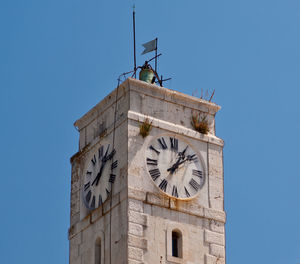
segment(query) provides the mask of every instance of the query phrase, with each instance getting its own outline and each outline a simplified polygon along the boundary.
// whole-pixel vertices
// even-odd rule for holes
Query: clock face
[[[84,172],[83,191],[83,201],[86,207],[90,209],[94,209],[100,206],[110,195],[112,184],[114,183],[116,176],[116,169],[118,165],[118,161],[114,157],[116,153],[116,150],[112,148],[110,144],[99,145],[101,146],[97,150],[91,157],[87,164],[86,168]]]
[[[166,194],[173,197],[183,199],[190,199],[197,195],[205,183],[205,178],[204,167],[202,161],[198,155],[190,145],[174,136],[162,136],[152,140],[146,150],[146,159],[147,169],[153,181],[158,188]]]

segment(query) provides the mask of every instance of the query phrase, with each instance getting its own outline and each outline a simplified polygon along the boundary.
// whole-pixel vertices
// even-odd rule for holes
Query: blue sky
[[[234,264],[266,263],[283,264],[300,262],[300,191],[299,143],[300,53],[300,2],[296,0],[208,1],[191,0],[187,1],[170,0],[136,1],[138,65],[150,56],[139,56],[143,49],[141,44],[158,37],[159,51],[163,54],[159,61],[159,73],[172,78],[165,86],[191,95],[202,90],[215,90],[214,102],[222,106],[216,120],[217,135],[225,140],[224,158],[225,168],[225,205],[227,214],[226,237],[227,263]],[[1,170],[1,232],[0,247],[1,263],[68,263],[68,247],[67,230],[69,226],[70,168],[69,159],[78,149],[78,134],[73,125],[75,121],[116,87],[119,74],[131,70],[133,66],[131,6],[135,1],[67,0],[42,1],[38,0],[1,0],[0,5],[0,64]]]

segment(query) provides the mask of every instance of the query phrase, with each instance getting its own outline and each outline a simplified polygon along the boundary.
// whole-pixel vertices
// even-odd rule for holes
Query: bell
[[[140,71],[139,76],[139,80],[152,84],[154,79],[154,73],[151,69],[147,68],[144,68]]]

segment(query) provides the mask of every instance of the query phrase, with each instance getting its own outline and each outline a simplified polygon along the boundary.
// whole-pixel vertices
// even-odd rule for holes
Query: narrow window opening
[[[101,264],[101,240],[99,237],[96,241],[95,246],[95,264]]]
[[[178,230],[173,230],[172,233],[172,256],[175,257],[182,258],[182,236],[180,231]]]

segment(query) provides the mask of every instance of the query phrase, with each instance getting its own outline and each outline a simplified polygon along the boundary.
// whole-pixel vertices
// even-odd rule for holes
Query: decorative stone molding
[[[156,127],[159,128],[175,133],[190,137],[201,141],[206,142],[217,145],[223,147],[225,142],[221,139],[213,135],[209,134],[205,135],[193,130],[180,125],[176,125],[172,123],[162,120],[158,119],[154,117],[148,116],[129,110],[128,113],[128,119],[130,119],[139,122],[144,122],[142,121],[146,119],[144,118],[149,118],[150,122],[152,122],[152,127]]]

